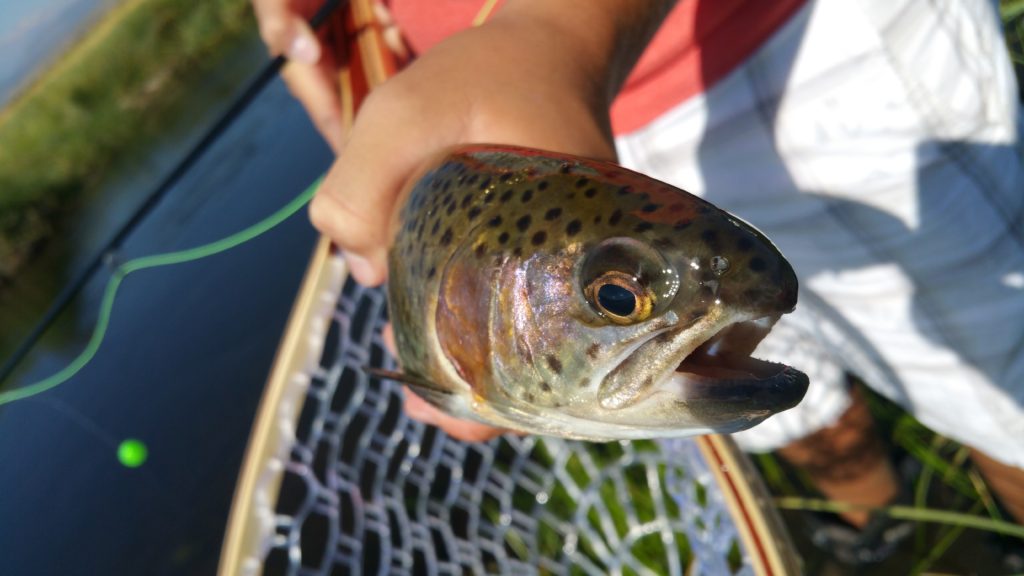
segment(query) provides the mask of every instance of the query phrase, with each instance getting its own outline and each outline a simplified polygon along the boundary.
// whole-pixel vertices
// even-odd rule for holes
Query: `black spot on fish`
[[[436,274],[436,267],[432,266],[431,266],[427,274],[427,279],[432,279]]]
[[[675,223],[673,227],[675,230],[679,231],[683,230],[687,228],[691,225],[691,220],[680,220]]]
[[[516,246],[513,250],[512,253],[514,257],[521,257],[522,255],[522,249],[520,246]]]
[[[542,231],[538,231],[532,236],[531,243],[535,246],[540,246],[545,242],[546,238],[546,232]]]
[[[528,214],[523,216],[516,221],[516,226],[518,230],[522,232],[526,232],[529,228],[531,223],[531,218]]]
[[[585,194],[586,199],[587,198],[593,198],[597,193],[597,189],[593,187],[586,189]]]
[[[576,181],[575,186],[578,188],[582,188],[588,184],[589,180],[586,178],[581,178]]]
[[[495,228],[499,227],[502,223],[502,217],[499,215],[495,215],[488,223],[488,227]]]
[[[644,205],[641,210],[646,213],[652,213],[659,209],[661,206],[657,204],[653,203],[649,203]]]
[[[478,175],[474,174],[475,175],[471,175],[466,181],[466,184],[471,185],[475,184],[476,183],[478,179]]]
[[[629,194],[632,193],[633,189],[631,186],[623,186],[619,188],[617,192],[620,196],[624,196]]]
[[[485,190],[490,186],[491,182],[491,178],[487,177],[480,185],[478,189],[482,191]]]
[[[544,381],[539,382],[539,386],[543,392],[548,393],[552,391],[551,385]]]
[[[767,264],[762,258],[758,257],[753,257],[750,261],[748,265],[751,270],[755,272],[762,272],[767,269]]]
[[[528,189],[523,192],[523,193],[521,197],[521,203],[525,203],[529,202],[532,198],[534,193],[532,189]]]
[[[505,245],[509,239],[510,237],[509,233],[507,232],[503,232],[499,235],[498,240],[500,244]]]
[[[595,225],[600,224],[602,220],[602,216],[600,215],[598,215],[594,217],[593,222]]]
[[[499,178],[501,182],[507,182],[512,178],[513,174],[509,172],[507,172],[503,174]]]
[[[580,232],[582,228],[582,224],[580,220],[574,218],[566,227],[566,234],[571,237],[575,235]]]
[[[547,221],[551,221],[556,219],[560,216],[562,212],[561,208],[555,207],[557,208],[552,208],[545,213],[544,219]]]
[[[478,258],[483,256],[486,250],[486,243],[480,242],[474,249],[474,253]]]
[[[451,242],[453,238],[453,233],[450,227],[445,230],[445,231],[440,240],[441,246],[448,246]]]
[[[753,248],[754,243],[752,239],[748,237],[741,237],[737,243],[737,248],[741,251],[747,252]]]
[[[538,190],[543,191],[547,189],[549,185],[547,181],[540,181],[537,186]]]
[[[622,211],[617,209],[613,213],[609,219],[609,223],[613,226],[618,225],[623,215]]]
[[[568,174],[571,170],[571,166],[569,163],[565,162],[561,164],[559,171],[564,174]]]
[[[597,343],[593,343],[587,348],[586,353],[588,357],[592,359],[596,359],[600,350],[600,345]]]
[[[634,227],[634,231],[639,233],[640,232],[644,232],[652,229],[654,225],[649,222],[640,222]]]
[[[456,208],[456,204],[453,202],[449,204],[446,210],[446,214],[450,216],[453,214]]]
[[[580,388],[587,388],[589,384],[589,380],[586,378],[582,378],[578,384],[579,389]]]
[[[562,370],[562,363],[556,356],[552,355],[547,355],[546,358],[547,363],[552,372],[557,375],[560,375]]]
[[[712,247],[718,244],[718,236],[717,231],[708,229],[710,230],[705,230],[701,233],[701,237],[703,241],[707,244]]]
[[[444,182],[442,189],[443,191],[448,192],[451,186],[451,181],[446,179]],[[446,197],[445,201],[447,202],[448,201],[448,197]]]
[[[533,403],[534,401],[534,396],[531,392],[527,391],[524,391],[523,396],[524,400],[529,403]]]
[[[473,206],[468,212],[468,218],[471,220],[475,219],[481,212],[483,210],[479,207],[477,206]]]
[[[436,219],[438,220],[435,220],[433,225],[431,229],[431,236],[436,236],[439,230],[440,223],[440,219]]]
[[[470,194],[466,194],[463,198],[460,204],[460,208],[465,209],[467,208],[472,200],[472,195]]]
[[[514,192],[513,189],[509,189],[502,193],[502,194],[500,198],[500,202],[503,203],[507,202],[512,196]]]

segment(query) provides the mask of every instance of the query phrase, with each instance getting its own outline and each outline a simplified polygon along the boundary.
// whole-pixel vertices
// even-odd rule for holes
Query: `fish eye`
[[[586,287],[585,292],[587,299],[591,304],[601,315],[618,324],[631,324],[645,320],[650,316],[654,303],[654,295],[649,289],[643,286],[631,275],[617,271],[608,271],[594,280]]]
[[[673,301],[679,286],[679,276],[662,254],[649,244],[627,237],[613,237],[587,248],[577,270],[578,278],[582,299],[591,311],[604,320],[615,324],[626,325],[642,322],[663,310]]]

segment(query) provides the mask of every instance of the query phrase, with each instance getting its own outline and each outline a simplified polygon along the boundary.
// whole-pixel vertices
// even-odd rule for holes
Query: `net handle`
[[[316,244],[292,310],[259,405],[234,494],[221,552],[218,575],[261,574],[263,564],[247,565],[247,559],[262,556],[274,531],[273,514],[288,455],[290,435],[280,429],[279,422],[295,422],[303,406],[309,382],[297,382],[295,377],[319,359],[337,297],[347,277],[347,268],[328,238],[321,236]],[[345,132],[349,130],[359,107],[371,90],[398,71],[398,59],[386,50],[382,27],[375,17],[372,0],[349,0],[344,9],[335,11],[327,24],[330,29],[343,31],[340,43],[341,51],[347,58],[338,75]]]

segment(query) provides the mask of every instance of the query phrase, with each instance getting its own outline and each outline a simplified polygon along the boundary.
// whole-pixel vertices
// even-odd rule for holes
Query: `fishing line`
[[[117,291],[123,280],[131,273],[145,269],[170,266],[206,258],[246,243],[271,230],[297,212],[310,201],[321,182],[319,178],[301,194],[266,218],[242,230],[224,238],[199,246],[183,250],[141,257],[126,262],[117,267],[108,282],[102,299],[96,324],[92,335],[85,349],[70,363],[60,371],[38,382],[12,390],[0,392],[0,406],[12,402],[40,394],[65,382],[77,374],[95,356],[106,334]]]
[[[139,206],[132,215],[60,292],[41,319],[0,367],[0,386],[4,383],[33,348],[46,331],[100,269],[107,258],[117,250],[127,238],[164,197],[247,108],[270,82],[275,79],[287,60],[283,55],[279,55],[266,64],[263,68],[192,148],[164,178]],[[336,8],[342,4],[343,0],[326,0],[308,23],[314,29],[319,28]],[[0,400],[7,397],[0,394]],[[11,400],[3,400],[1,405]]]

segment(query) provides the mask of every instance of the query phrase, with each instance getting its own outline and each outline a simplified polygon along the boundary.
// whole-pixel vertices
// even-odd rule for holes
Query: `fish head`
[[[471,392],[465,404],[471,415],[491,423],[525,431],[596,440],[685,435],[743,430],[799,402],[807,388],[807,376],[792,368],[751,358],[750,354],[780,316],[796,307],[798,279],[778,249],[757,229],[694,195],[613,164],[509,147],[476,147],[456,152],[457,159],[499,184],[489,193],[508,198],[460,238],[441,272],[435,322],[438,346]]]

